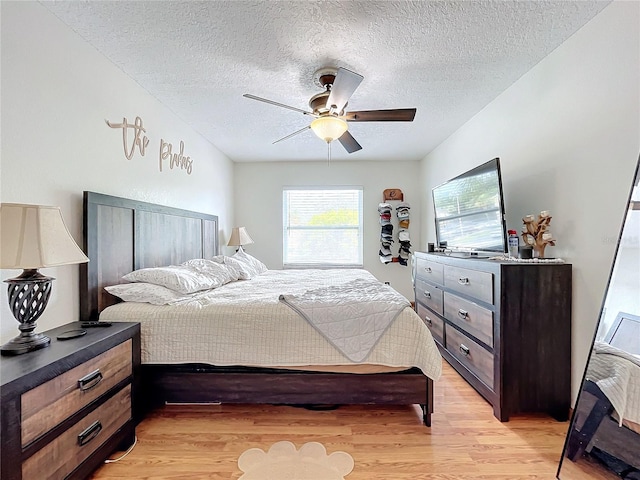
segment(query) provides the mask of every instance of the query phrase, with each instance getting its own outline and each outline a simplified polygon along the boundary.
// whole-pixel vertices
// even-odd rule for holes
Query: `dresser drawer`
[[[469,334],[493,348],[493,312],[476,304],[448,292],[444,293],[444,315],[448,320],[457,325]]]
[[[419,257],[417,257],[416,262],[416,278],[419,279],[421,278],[428,281],[440,284],[444,283],[443,282],[443,275],[444,265],[439,263],[435,262]]]
[[[103,443],[107,440],[132,417],[131,410],[131,385],[127,385],[97,409],[91,412],[70,428],[25,461],[22,466],[22,479],[29,479],[44,478],[46,471],[46,478],[50,480],[64,479],[71,472]]]
[[[422,302],[434,311],[442,315],[443,313],[443,291],[437,288],[433,285],[420,280],[416,280],[415,289],[415,298],[417,302]]]
[[[493,273],[485,272],[450,266],[446,266],[444,270],[444,285],[451,289],[465,294],[487,303],[493,304]]]
[[[432,335],[436,341],[443,345],[444,343],[444,321],[434,314],[423,305],[420,303],[415,304],[417,308],[417,312],[419,316],[430,330]]]
[[[446,332],[446,349],[469,370],[473,373],[484,383],[493,390],[494,378],[494,359],[493,355],[478,344],[451,326],[447,325]]]
[[[43,384],[21,395],[22,423],[22,446],[25,446],[70,416],[96,399],[121,381],[132,375],[132,341],[128,340],[113,348]]]

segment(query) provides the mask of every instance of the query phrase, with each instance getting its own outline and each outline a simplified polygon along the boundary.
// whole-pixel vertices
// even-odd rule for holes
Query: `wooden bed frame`
[[[251,367],[218,367],[200,364],[183,365],[141,365],[141,388],[135,401],[137,420],[141,419],[149,409],[168,403],[201,403],[220,402],[225,403],[321,405],[358,404],[421,405],[424,424],[430,427],[433,408],[433,381],[416,368],[394,373],[360,374],[331,373]],[[122,275],[137,269],[176,264],[195,258],[210,258],[218,253],[218,216],[184,210],[91,192],[84,192],[84,209],[83,233],[84,249],[91,262],[81,265],[80,286],[80,320],[97,320],[101,311],[120,300],[104,291],[105,286],[120,283]]]
[[[570,460],[575,461],[582,457],[585,452],[589,453],[595,447],[637,469],[640,468],[640,460],[638,456],[638,447],[640,443],[640,434],[624,426],[620,427],[612,415],[614,408],[607,397],[593,381],[585,380],[577,412],[578,417],[574,423],[567,447],[567,456]]]
[[[595,447],[625,462],[633,468],[640,469],[640,458],[638,458],[638,450],[640,446],[640,434],[624,426],[620,427],[612,415],[614,408],[609,399],[593,381],[586,378],[577,404],[576,417],[573,421],[567,449],[567,457],[573,461],[578,460],[585,452],[589,452]],[[631,354],[640,354],[640,347],[637,343],[637,339],[640,332],[640,316],[624,312],[619,312],[604,338],[604,342]]]

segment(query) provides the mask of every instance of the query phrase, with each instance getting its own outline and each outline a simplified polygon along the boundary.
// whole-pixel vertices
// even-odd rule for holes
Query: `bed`
[[[411,308],[404,308],[380,337],[365,362],[354,362],[335,350],[330,360],[272,358],[268,361],[251,355],[264,348],[265,329],[252,333],[250,321],[261,327],[265,322],[246,287],[272,284],[302,285],[302,277],[315,272],[268,271],[255,280],[235,282],[215,290],[219,297],[233,296],[227,290],[235,291],[236,304],[225,311],[215,306],[216,299],[200,297],[185,308],[197,311],[196,319],[189,319],[166,308],[132,302],[123,302],[106,291],[105,287],[121,283],[123,275],[145,268],[180,264],[191,259],[208,259],[218,256],[218,220],[216,216],[91,192],[84,192],[84,249],[91,261],[81,267],[80,306],[82,320],[140,321],[143,346],[140,390],[135,401],[136,414],[139,420],[149,410],[165,403],[260,403],[317,406],[352,404],[420,405],[424,424],[430,427],[433,408],[433,382],[440,374],[441,358],[427,328]],[[271,302],[270,315],[278,318],[285,331],[300,330],[302,336],[295,341],[299,351],[327,350],[325,339],[285,302]],[[225,350],[248,354],[245,358],[204,358],[191,354],[213,344],[219,351],[234,341],[224,340],[218,326],[224,320],[236,327],[231,335],[239,348]],[[344,271],[327,282],[339,282],[338,278],[354,274],[350,271]],[[217,312],[217,321],[206,320],[207,312]],[[410,347],[398,342],[412,341],[415,345]],[[293,277],[286,281],[282,276],[287,272]],[[258,341],[258,347],[248,346],[251,341]]]
[[[640,458],[637,453],[640,443],[640,317],[621,311],[603,341],[595,341],[587,370],[583,389],[577,409],[572,435],[568,447],[568,457],[575,461],[585,453],[591,453],[596,448],[636,469],[640,469]]]

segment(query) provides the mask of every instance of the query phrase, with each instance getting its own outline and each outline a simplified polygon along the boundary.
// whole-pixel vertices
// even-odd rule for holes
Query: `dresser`
[[[83,336],[67,340],[57,340],[57,336],[67,331],[81,328],[78,321],[44,332],[51,340],[51,345],[46,348],[14,357],[0,357],[1,388],[0,393],[1,480],[66,479],[85,479],[115,451],[125,449],[133,443],[135,437],[134,402],[138,388],[140,364],[140,327],[138,323],[116,323],[106,328],[88,328]]]
[[[528,412],[545,412],[560,421],[568,420],[571,397],[571,318],[572,268],[570,264],[548,263],[525,263],[473,258],[461,258],[435,253],[416,252],[413,259],[412,276],[414,283],[415,309],[430,330],[443,356],[493,407],[494,415],[502,421],[508,421],[510,415]]]

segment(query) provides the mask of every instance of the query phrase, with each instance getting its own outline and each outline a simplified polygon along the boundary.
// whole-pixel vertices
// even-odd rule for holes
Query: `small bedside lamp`
[[[250,244],[254,243],[247,231],[245,227],[235,227],[232,229],[232,233],[227,246],[236,246],[238,247],[237,251],[242,249],[242,245]]]
[[[34,333],[36,321],[44,311],[50,297],[53,278],[45,276],[38,272],[39,268],[88,262],[89,260],[75,242],[64,223],[59,207],[5,203],[0,205],[0,236],[1,242],[0,269],[23,269],[22,275],[7,280],[9,306],[19,325],[20,335],[0,347],[0,354],[5,355],[18,355],[46,347],[50,344],[50,338],[42,334]]]

